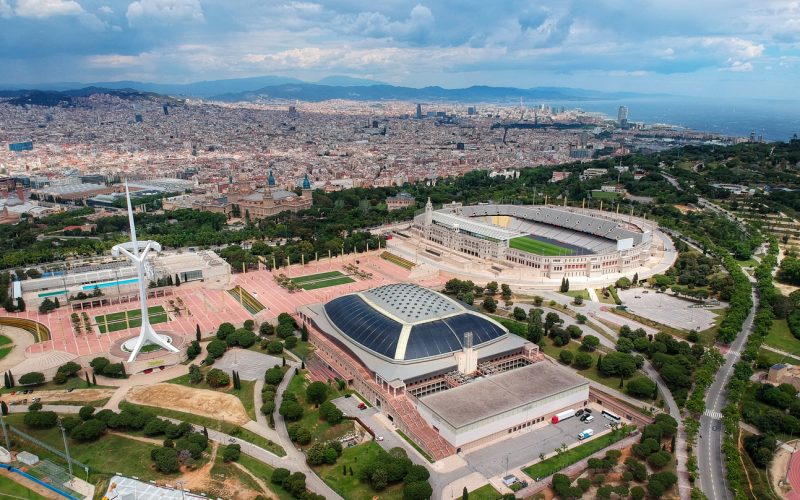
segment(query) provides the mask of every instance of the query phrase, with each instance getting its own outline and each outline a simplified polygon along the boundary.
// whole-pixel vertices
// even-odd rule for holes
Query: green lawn
[[[265,438],[246,429],[231,423],[193,414],[168,409],[152,406],[134,404],[129,402],[124,401],[120,403],[120,408],[124,409],[126,405],[136,408],[146,409],[160,416],[188,422],[198,426],[203,426],[209,429],[213,429],[244,440],[271,452],[276,455],[281,457],[286,455],[285,450],[279,445]]]
[[[766,361],[770,365],[781,363],[796,365],[800,364],[800,360],[797,360],[791,357],[786,356],[767,350],[762,347],[758,352],[758,358]],[[797,355],[800,357],[800,354]]]
[[[764,340],[765,344],[789,353],[794,353],[800,355],[800,340],[793,336],[789,328],[786,319],[780,320],[773,320],[772,325],[768,334]]]
[[[112,332],[130,328],[134,328],[141,325],[141,313],[139,309],[127,311],[127,322],[125,311],[96,316],[95,321],[100,333]],[[163,306],[158,306],[152,306],[148,308],[149,321],[152,324],[164,323],[170,320]]]
[[[309,282],[313,281],[317,281],[331,278],[336,277],[342,277],[346,276],[339,271],[331,271],[309,275],[302,276],[291,278],[291,281],[299,285]]]
[[[582,290],[577,290],[565,292],[564,295],[575,298],[576,297],[580,297],[584,299],[585,301],[589,301],[590,300],[590,296],[589,295],[588,290],[584,289]]]
[[[286,392],[295,394],[299,403],[303,406],[304,410],[303,416],[297,423],[308,429],[311,433],[312,437],[312,443],[317,440],[324,441],[337,438],[345,434],[353,429],[353,423],[349,420],[344,420],[339,424],[332,426],[325,421],[320,419],[318,409],[306,402],[306,388],[310,381],[305,377],[306,371],[302,369],[299,374],[293,377],[287,387]],[[329,390],[328,399],[334,399],[341,396],[346,392],[339,392],[334,383],[328,385]]]
[[[1,346],[13,343],[9,337],[2,335],[0,335],[0,346]]]
[[[112,475],[117,472],[138,477],[145,481],[178,477],[178,474],[168,475],[162,474],[151,468],[152,461],[150,457],[150,450],[155,446],[117,435],[107,434],[95,442],[81,443],[71,440],[69,444],[70,453],[73,458],[90,466],[91,477],[97,475]],[[6,416],[7,422],[23,430],[36,438],[57,449],[63,449],[62,437],[58,428],[42,430],[29,428],[23,424],[23,413]],[[49,455],[46,451],[37,447],[32,449],[34,453]],[[63,459],[58,459],[55,463],[63,463]],[[79,475],[83,477],[82,470]]]
[[[575,252],[574,251],[557,245],[541,241],[525,236],[509,239],[509,246],[512,248],[524,251],[529,253],[546,256],[571,255]]]
[[[60,385],[50,381],[40,385],[28,387],[25,387],[37,391],[35,392],[44,391],[62,391],[66,392],[67,390],[72,388],[77,389],[87,389],[85,378],[83,376],[69,377],[66,383]],[[0,388],[0,394],[26,389],[18,386],[11,389]],[[97,385],[91,387],[100,389],[109,388],[115,388],[110,386]]]
[[[9,347],[4,347],[0,348],[0,360],[1,360],[10,353],[13,348],[13,346]]]
[[[306,283],[299,286],[305,290],[311,290],[328,287],[351,283],[356,281],[346,276],[342,276],[344,277],[327,279],[314,282]]]
[[[277,496],[281,500],[292,500],[294,497],[280,486],[270,483],[274,469],[268,465],[243,453],[239,458],[238,463],[243,466],[257,477],[261,478],[267,485],[273,494]]]
[[[254,405],[254,399],[255,381],[251,381],[241,380],[241,390],[234,389],[232,385],[225,387],[216,388],[209,385],[204,380],[197,384],[190,383],[188,373],[187,374],[168,380],[167,383],[171,383],[197,389],[204,389],[233,395],[241,400],[244,407],[251,420],[256,421],[256,411]],[[200,369],[204,375],[213,367],[204,367]]]
[[[295,348],[291,349],[291,352],[299,358],[303,359],[308,357],[313,350],[313,346],[307,341],[298,340],[297,344]]]
[[[390,486],[380,492],[374,491],[368,483],[361,482],[358,478],[361,465],[370,461],[377,455],[382,448],[373,441],[356,446],[345,448],[342,455],[335,464],[315,467],[315,470],[325,483],[347,500],[371,500],[376,497],[385,500],[403,499],[402,483]],[[343,466],[353,469],[353,475],[343,475]]]
[[[626,437],[627,433],[619,431],[614,431],[599,437],[591,439],[587,442],[558,455],[548,458],[522,470],[532,478],[542,478],[547,477],[567,467],[584,459]]]
[[[9,499],[17,498],[37,500],[41,499],[46,500],[46,498],[5,476],[0,476],[0,499],[10,498]]]
[[[502,496],[491,484],[487,484],[477,489],[469,492],[469,500],[499,500]]]
[[[592,190],[591,195],[592,199],[599,200],[615,200],[621,196],[620,193],[601,191],[603,190]]]

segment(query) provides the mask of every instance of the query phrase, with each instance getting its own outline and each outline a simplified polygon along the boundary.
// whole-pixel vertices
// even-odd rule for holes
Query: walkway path
[[[762,343],[761,347],[766,350],[782,355],[786,357],[789,357],[799,362],[800,362],[800,356],[796,355],[797,354],[790,353]]]

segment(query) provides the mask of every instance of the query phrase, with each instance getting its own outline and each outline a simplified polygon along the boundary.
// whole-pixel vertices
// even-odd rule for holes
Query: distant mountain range
[[[321,101],[335,99],[362,100],[401,100],[423,102],[439,101],[462,102],[512,102],[518,100],[549,100],[572,101],[609,100],[643,97],[651,97],[655,95],[627,92],[606,92],[564,87],[537,87],[524,89],[511,87],[474,86],[460,89],[447,89],[437,86],[418,88],[395,86],[372,80],[342,76],[329,76],[315,83],[305,82],[294,78],[279,76],[263,76],[259,77],[205,81],[183,84],[165,84],[128,81],[85,83],[69,82],[23,85],[0,85],[0,96],[20,98],[25,93],[33,95],[37,92],[54,92],[48,99],[57,99],[60,92],[66,96],[87,95],[86,91],[110,93],[114,91],[123,92],[129,97],[151,97],[154,93],[177,97],[193,97],[231,102],[265,99],[277,99],[311,101]]]

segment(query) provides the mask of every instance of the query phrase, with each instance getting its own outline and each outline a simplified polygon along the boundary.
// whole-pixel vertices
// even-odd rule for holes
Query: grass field
[[[619,193],[602,191],[600,190],[592,190],[591,195],[592,199],[599,200],[615,200],[623,195]]]
[[[773,352],[761,347],[758,353],[758,358],[765,361],[770,365],[781,363],[796,365],[800,364],[800,361],[792,357]]]
[[[529,237],[523,236],[509,240],[509,246],[512,248],[524,251],[529,253],[546,256],[571,255],[575,252],[570,249],[553,244],[533,239]]]
[[[0,476],[0,498],[4,499],[7,498],[13,499],[14,498],[19,498],[37,500],[46,498],[5,476]]]
[[[338,271],[330,271],[327,272],[291,278],[291,281],[305,290],[311,290],[355,282],[354,280]]]
[[[579,461],[592,455],[597,452],[626,437],[626,433],[620,431],[618,432],[612,432],[596,438],[592,439],[587,442],[558,455],[548,458],[522,470],[532,478],[542,478],[547,477]]]
[[[344,449],[342,455],[334,464],[315,467],[316,472],[332,489],[348,500],[370,500],[377,497],[383,500],[403,499],[402,483],[390,486],[380,492],[373,490],[369,484],[359,480],[359,473],[361,464],[369,463],[379,452],[381,448],[376,442],[370,442]],[[342,474],[343,467],[352,467],[354,475],[346,475]]]
[[[773,320],[772,325],[768,334],[764,340],[765,344],[789,353],[795,353],[800,350],[800,340],[793,336],[789,328],[786,320]]]
[[[95,320],[100,333],[112,332],[140,326],[141,326],[141,313],[139,309],[127,311],[127,323],[126,320],[126,311],[97,316],[96,315]],[[163,306],[151,306],[148,309],[149,320],[151,324],[165,323],[170,320]]]
[[[469,499],[474,500],[499,500],[502,496],[491,484],[487,484],[475,490],[469,492]]]

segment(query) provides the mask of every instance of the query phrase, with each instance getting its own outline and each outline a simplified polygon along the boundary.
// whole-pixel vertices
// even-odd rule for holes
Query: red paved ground
[[[800,453],[796,452],[792,454],[789,464],[788,479],[792,489],[790,492],[784,494],[784,497],[788,500],[800,500]]]
[[[259,322],[276,318],[282,312],[294,312],[302,305],[330,300],[341,295],[395,282],[409,281],[410,271],[379,258],[379,251],[370,253],[336,258],[302,266],[298,265],[276,271],[291,277],[300,276],[335,270],[345,273],[342,266],[355,263],[363,271],[374,274],[370,280],[358,279],[353,283],[307,291],[300,291],[291,294],[276,283],[272,272],[264,270],[234,275],[230,284],[221,289],[207,288],[201,283],[185,284],[175,289],[172,296],[147,300],[149,306],[163,305],[166,311],[171,311],[167,301],[180,298],[187,310],[178,316],[170,312],[170,322],[154,325],[157,331],[174,332],[193,337],[198,323],[203,333],[215,331],[218,325],[223,322],[238,324],[253,317],[226,291],[239,284],[267,307],[254,318]],[[111,345],[118,339],[131,337],[138,334],[138,328],[123,330],[107,334],[99,334],[96,328],[94,333],[74,335],[70,318],[71,311],[66,306],[47,315],[40,315],[35,309],[10,315],[39,321],[50,329],[52,340],[32,345],[28,349],[29,355],[56,350],[68,352],[78,355],[98,355],[107,353]],[[86,310],[93,322],[95,316],[120,311],[138,309],[138,302],[109,306]],[[426,286],[439,286],[443,281],[442,277],[417,283]]]

